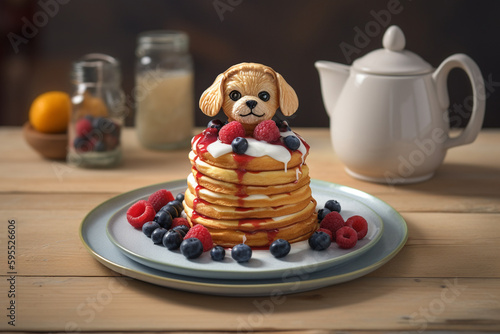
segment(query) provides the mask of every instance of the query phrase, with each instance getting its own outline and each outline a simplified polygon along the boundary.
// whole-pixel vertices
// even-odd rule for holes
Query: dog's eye
[[[258,96],[262,101],[267,102],[270,98],[270,94],[268,92],[264,91],[263,91],[259,93]]]
[[[232,99],[230,100],[236,101],[240,99],[241,97],[241,93],[239,91],[235,90],[234,90],[230,92],[229,97]]]

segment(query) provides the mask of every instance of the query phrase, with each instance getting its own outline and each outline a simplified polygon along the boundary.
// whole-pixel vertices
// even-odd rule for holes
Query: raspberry
[[[345,226],[336,231],[336,242],[340,248],[347,249],[351,248],[355,246],[358,240],[357,233],[354,229],[348,226]]]
[[[132,205],[127,211],[127,219],[130,224],[134,227],[138,229],[142,227],[146,222],[153,221],[155,215],[155,211],[152,205],[148,202],[144,200],[140,200]]]
[[[208,230],[202,225],[199,224],[192,227],[185,236],[184,240],[191,238],[196,238],[200,240],[202,242],[203,246],[203,252],[208,251],[213,247],[213,243],[212,238]]]
[[[244,137],[245,135],[245,130],[242,124],[236,121],[232,121],[221,128],[219,132],[219,138],[221,142],[227,144],[231,144],[234,139],[238,137]]]
[[[182,218],[178,217],[180,218],[174,218],[172,224],[170,228],[173,229],[175,227],[183,225],[188,227],[189,229],[190,227],[189,223],[186,218]]]
[[[165,189],[160,189],[154,193],[149,196],[148,201],[153,207],[155,211],[156,212],[157,212],[164,206],[169,202],[174,200],[174,197],[171,192]]]
[[[89,133],[92,129],[92,121],[87,118],[81,118],[81,119],[77,121],[75,125],[76,135],[79,137],[83,137]]]
[[[345,225],[350,227],[354,229],[357,233],[358,240],[359,240],[363,239],[366,235],[368,231],[368,226],[367,221],[362,217],[357,215],[349,218],[347,220]]]
[[[334,240],[333,236],[332,231],[328,230],[330,229],[323,228],[319,228],[317,231],[323,232],[329,235],[331,240],[333,241]]]
[[[323,219],[320,224],[320,228],[324,228],[330,230],[332,233],[332,240],[335,240],[336,235],[336,231],[345,226],[345,223],[341,215],[337,212],[329,212]]]
[[[279,140],[280,136],[280,131],[276,124],[273,120],[267,120],[258,124],[255,128],[253,133],[253,137],[258,140],[263,141],[269,142],[270,143]]]

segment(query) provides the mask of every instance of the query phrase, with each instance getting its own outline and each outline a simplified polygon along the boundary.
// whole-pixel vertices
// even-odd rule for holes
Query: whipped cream
[[[248,144],[248,148],[244,155],[256,157],[268,156],[284,164],[284,170],[287,171],[287,165],[291,158],[291,153],[287,148],[281,145],[273,144],[264,141],[260,141],[253,138],[246,138]],[[233,152],[230,144],[225,144],[218,139],[207,146],[207,150],[215,159],[225,154]],[[281,132],[281,141],[284,137],[293,136],[298,138],[300,142],[300,146],[297,150],[302,153],[302,164],[304,163],[304,159],[307,149],[303,143],[302,139],[296,135],[293,131],[288,131],[284,132]],[[198,143],[194,143],[195,147]]]
[[[296,171],[296,180],[299,180],[299,175],[303,173],[302,172],[300,168],[297,168]]]

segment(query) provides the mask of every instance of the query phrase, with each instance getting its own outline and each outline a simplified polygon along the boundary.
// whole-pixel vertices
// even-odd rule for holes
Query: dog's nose
[[[246,104],[250,109],[254,109],[256,107],[257,103],[257,101],[253,100],[248,100],[247,102],[246,100]]]

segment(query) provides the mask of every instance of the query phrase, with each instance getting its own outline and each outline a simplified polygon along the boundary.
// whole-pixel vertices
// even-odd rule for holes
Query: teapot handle
[[[467,125],[460,135],[452,138],[448,137],[444,144],[444,148],[450,148],[455,146],[464,145],[473,142],[476,138],[482,126],[485,110],[485,102],[486,98],[484,81],[479,68],[475,62],[468,56],[464,54],[455,54],[445,59],[432,75],[433,80],[436,84],[438,100],[442,109],[446,110],[449,106],[449,99],[447,85],[447,80],[449,72],[454,68],[459,68],[465,71],[471,81],[473,98],[473,107],[470,119]]]

